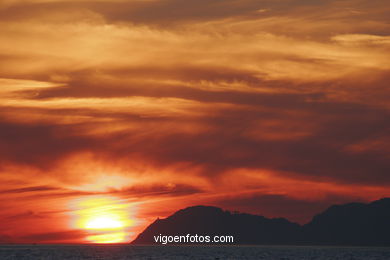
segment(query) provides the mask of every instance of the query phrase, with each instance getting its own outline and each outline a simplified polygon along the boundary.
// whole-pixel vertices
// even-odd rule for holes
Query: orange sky
[[[101,241],[93,236],[108,235],[107,241],[129,241],[156,217],[164,217],[183,207],[204,204],[305,223],[315,214],[335,203],[373,200],[390,195],[390,102],[390,17],[388,0],[226,0],[222,1],[200,0],[1,0],[0,5],[0,198],[2,206],[0,213],[0,242],[29,243],[79,243]],[[110,219],[111,226],[96,228],[97,214]]]

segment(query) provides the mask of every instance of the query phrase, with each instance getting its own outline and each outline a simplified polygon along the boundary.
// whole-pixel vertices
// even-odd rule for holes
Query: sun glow
[[[131,219],[129,214],[130,210],[129,205],[117,198],[106,196],[108,197],[97,197],[79,200],[75,204],[76,208],[74,212],[75,214],[72,225],[76,228],[85,230],[90,234],[86,238],[87,241],[93,243],[120,243],[129,241],[129,233],[128,228],[133,225],[134,221]]]
[[[125,232],[117,232],[113,233],[101,234],[96,235],[92,235],[87,237],[87,240],[96,243],[120,243],[124,242],[127,240],[128,234]]]
[[[114,216],[104,216],[102,217],[97,217],[93,219],[89,220],[89,221],[85,226],[86,229],[113,229],[122,228],[125,226],[124,225],[121,221],[116,219],[118,217]]]

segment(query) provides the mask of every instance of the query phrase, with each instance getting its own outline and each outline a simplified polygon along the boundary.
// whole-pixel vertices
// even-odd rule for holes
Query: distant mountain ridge
[[[352,203],[341,205],[335,205],[330,207],[322,213],[313,217],[312,221],[302,227],[304,235],[307,243],[345,245],[378,246],[390,246],[390,198],[384,198],[368,204],[360,203]]]
[[[360,203],[353,203],[332,206],[323,212],[313,217],[312,221],[302,226],[282,218],[268,218],[261,216],[243,213],[234,213],[210,206],[194,206],[183,209],[164,219],[158,219],[147,227],[132,243],[137,244],[155,244],[154,237],[161,234],[174,236],[192,234],[215,236],[228,235],[234,236],[234,244],[292,245],[329,245],[362,246],[390,246],[390,198],[384,198],[368,204]]]

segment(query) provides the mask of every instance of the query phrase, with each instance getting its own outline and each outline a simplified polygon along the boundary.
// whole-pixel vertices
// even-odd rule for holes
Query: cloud
[[[17,162],[21,164],[30,164],[42,168],[48,167],[53,164],[56,160],[61,158],[69,153],[73,153],[78,150],[83,150],[91,147],[92,143],[88,139],[90,138],[83,138],[76,136],[72,136],[72,133],[64,134],[59,127],[51,125],[27,125],[1,122],[0,139],[1,146],[0,153],[2,158],[1,163],[13,162]]]
[[[390,43],[390,37],[388,36],[373,35],[365,34],[346,34],[342,35],[339,35],[332,37],[332,40],[339,42],[343,44],[352,45],[383,45],[388,46]]]
[[[74,241],[83,241],[87,234],[85,231],[77,230],[68,230],[70,231],[66,231],[50,232],[33,234],[25,236],[19,237],[18,236],[18,241],[22,241],[24,243],[38,243],[36,242],[43,243],[68,243]]]
[[[122,196],[141,197],[146,197],[169,196],[179,196],[195,194],[204,192],[203,190],[195,186],[184,184],[179,184],[169,183],[165,185],[143,186],[138,186],[126,188],[118,190],[112,190],[108,193],[113,194],[117,193]]]
[[[46,216],[42,214],[31,211],[27,211],[27,212],[20,213],[15,215],[8,216],[4,219],[9,220],[22,220],[22,221],[27,219],[31,219],[38,218],[36,219],[46,218]]]
[[[3,190],[0,192],[5,193],[23,193],[30,192],[51,191],[59,189],[54,187],[48,186],[35,186],[33,187],[27,187],[15,189]]]
[[[2,132],[4,147],[8,146],[12,148],[4,151],[3,160],[13,161],[35,165],[58,166],[55,162],[72,155],[85,152],[93,152],[105,159],[114,157],[118,158],[135,157],[159,167],[173,165],[177,163],[188,163],[203,167],[205,176],[211,176],[236,167],[264,168],[299,173],[308,176],[330,177],[341,181],[354,182],[387,182],[386,173],[387,162],[385,154],[378,156],[378,152],[359,154],[346,152],[346,148],[371,136],[385,136],[389,127],[387,110],[354,103],[326,101],[321,101],[321,95],[307,94],[261,93],[250,93],[230,91],[211,91],[191,89],[187,92],[168,91],[175,99],[169,95],[162,97],[166,89],[157,89],[152,93],[160,97],[111,99],[98,94],[99,98],[72,99],[61,104],[59,100],[41,99],[23,102],[36,102],[37,105],[58,111],[82,110],[87,116],[98,119],[103,116],[118,124],[119,130],[113,131],[108,128],[105,121],[93,123],[89,121],[83,124],[49,125],[32,126],[20,124],[3,123]],[[374,180],[365,172],[372,172],[378,177]],[[99,91],[99,85],[87,87]],[[99,132],[99,126],[105,130],[104,135]],[[116,95],[120,95],[122,89],[118,87]],[[100,149],[111,145],[110,150]],[[188,124],[192,125],[193,129],[185,128]],[[124,112],[125,108],[131,108],[130,112]],[[149,130],[139,134],[147,126]],[[36,136],[33,142],[28,136]],[[286,113],[286,109],[296,112]],[[110,105],[113,101],[117,102],[114,106]],[[93,91],[86,95],[94,95]],[[34,149],[34,154],[28,153]],[[26,142],[19,142],[25,138]],[[359,161],[358,165],[353,162]]]

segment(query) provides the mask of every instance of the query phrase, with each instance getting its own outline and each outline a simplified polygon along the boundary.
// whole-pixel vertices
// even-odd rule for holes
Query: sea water
[[[54,260],[88,259],[92,260],[99,259],[117,260],[128,259],[210,259],[249,259],[284,260],[342,260],[390,260],[390,248],[337,247],[302,247],[298,246],[294,247],[286,246],[144,246],[122,245],[2,245],[0,248],[0,260],[21,260],[25,259]]]

